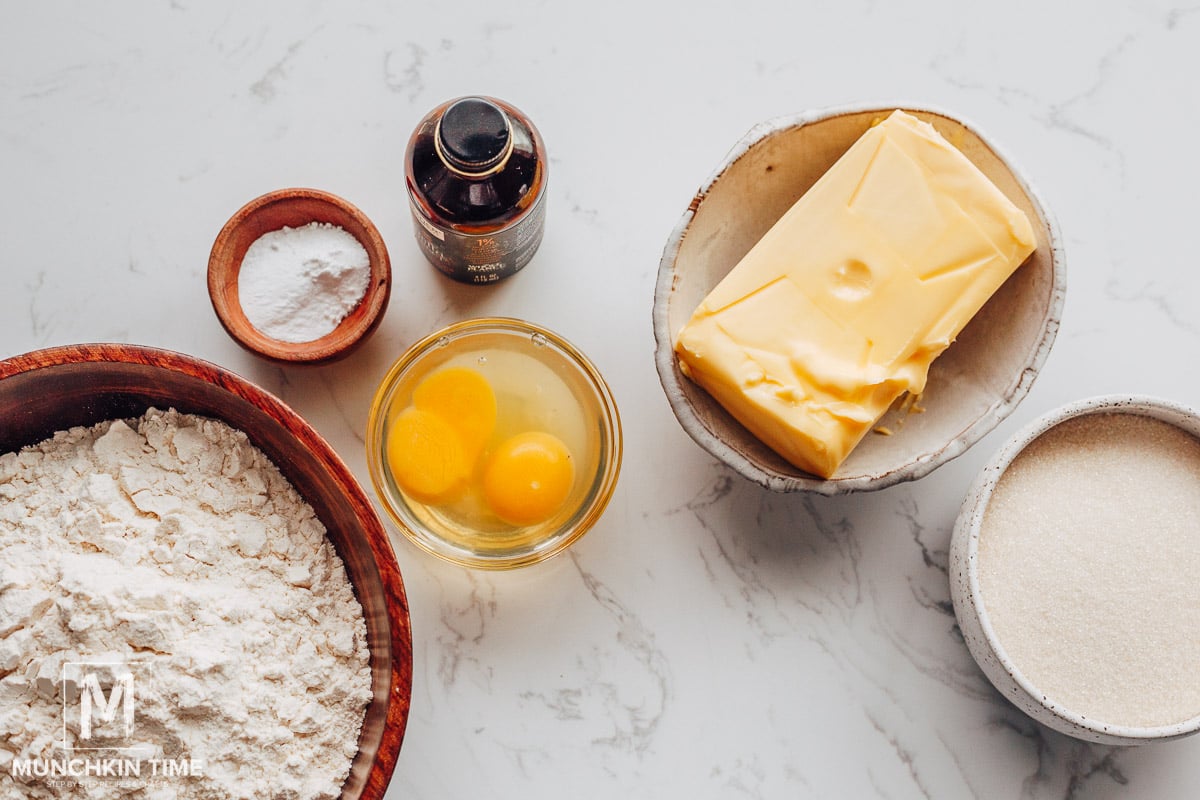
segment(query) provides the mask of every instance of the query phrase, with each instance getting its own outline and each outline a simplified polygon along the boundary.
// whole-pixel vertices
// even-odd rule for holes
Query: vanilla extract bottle
[[[437,107],[420,122],[409,141],[406,154],[406,183],[417,241],[426,258],[442,272],[457,281],[485,285],[513,275],[529,262],[543,239],[547,170],[544,143],[530,120],[516,108],[492,97],[470,96],[452,100]]]

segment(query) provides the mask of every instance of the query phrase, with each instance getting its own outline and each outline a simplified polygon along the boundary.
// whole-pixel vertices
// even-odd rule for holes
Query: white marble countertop
[[[369,399],[389,363],[410,343],[444,323],[487,313],[526,317],[571,338],[605,371],[624,415],[626,455],[621,483],[603,521],[565,555],[539,567],[500,575],[441,564],[393,536],[412,610],[416,666],[411,715],[389,798],[590,797],[1184,798],[1200,794],[1200,739],[1129,749],[1085,745],[1038,726],[997,695],[965,651],[950,606],[945,563],[952,522],[969,483],[988,456],[1024,422],[1072,399],[1109,392],[1143,392],[1200,403],[1200,278],[1195,252],[1200,12],[1159,2],[965,5],[960,3],[604,3],[583,12],[563,3],[173,3],[30,3],[8,6],[0,30],[0,277],[0,356],[82,341],[136,342],[179,350],[226,366],[278,394],[320,430],[368,486],[362,441]],[[1069,268],[1062,332],[1033,390],[1013,415],[965,455],[916,483],[843,499],[770,494],[730,473],[689,440],[672,416],[654,373],[650,307],[660,250],[694,192],[733,143],[757,121],[802,110],[865,101],[932,104],[961,114],[1003,145],[1037,185],[1061,224]],[[246,200],[283,186],[315,186],[344,196],[375,220],[391,252],[396,287],[382,327],[361,351],[329,368],[280,368],[241,351],[220,328],[204,289],[207,254],[220,225]],[[403,186],[403,148],[414,123],[438,101],[474,92],[497,95],[524,109],[540,127],[552,156],[546,239],[533,263],[515,278],[485,290],[450,283],[423,261],[413,240]]]

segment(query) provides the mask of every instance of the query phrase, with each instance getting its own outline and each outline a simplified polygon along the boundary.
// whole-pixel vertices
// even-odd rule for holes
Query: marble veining
[[[270,102],[275,99],[278,90],[277,85],[287,79],[288,75],[287,67],[305,44],[307,40],[299,40],[289,44],[283,55],[267,69],[265,73],[249,87],[250,92],[264,102]]]
[[[1200,374],[1193,367],[1200,330],[1200,280],[1194,262],[1196,75],[1200,67],[1200,8],[1166,1],[968,6],[943,0],[908,3],[773,4],[608,3],[584,9],[539,2],[436,4],[171,3],[155,8],[59,1],[10,7],[0,31],[0,222],[0,348],[5,356],[56,344],[115,339],[181,350],[231,368],[275,393],[312,423],[368,486],[363,440],[373,390],[403,348],[439,327],[475,315],[519,316],[552,328],[582,348],[607,376],[623,415],[626,455],[620,486],[602,522],[562,557],[512,574],[452,568],[393,536],[412,608],[416,670],[410,723],[388,798],[968,798],[1184,800],[1200,796],[1200,739],[1125,749],[1086,744],[1042,728],[999,696],[969,656],[950,607],[947,569],[950,529],[968,486],[989,455],[1024,423],[1067,401],[1112,391],[1142,392],[1200,405]],[[959,459],[918,481],[871,494],[832,498],[769,494],[713,462],[675,423],[653,370],[650,310],[657,262],[680,213],[729,148],[757,122],[802,110],[891,99],[942,106],[975,123],[1027,172],[1065,232],[1069,285],[1061,333],[1030,395],[1010,418]],[[207,253],[220,226],[241,204],[273,188],[311,184],[347,197],[373,218],[388,246],[395,276],[390,308],[374,338],[347,360],[319,368],[286,368],[256,360],[223,334],[204,291]],[[485,290],[450,284],[423,262],[414,242],[403,183],[403,150],[415,122],[438,102],[475,91],[505,98],[530,114],[551,153],[546,235],[536,259],[517,277]]]
[[[1104,289],[1106,296],[1113,301],[1124,304],[1136,303],[1149,305],[1157,318],[1166,320],[1180,332],[1191,337],[1200,336],[1200,326],[1188,310],[1179,308],[1180,301],[1192,293],[1191,289],[1181,292],[1181,288],[1159,286],[1153,280],[1134,287],[1127,286],[1121,279],[1113,279],[1105,284]]]
[[[415,43],[409,42],[404,50],[398,51],[394,50],[386,52],[383,63],[384,82],[389,90],[406,95],[409,101],[414,101],[420,96],[424,89],[422,70],[427,54],[425,48]]]

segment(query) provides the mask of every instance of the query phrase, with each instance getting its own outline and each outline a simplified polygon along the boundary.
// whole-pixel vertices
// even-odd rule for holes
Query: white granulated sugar
[[[62,432],[36,446],[0,456],[0,798],[288,798],[337,798],[354,756],[365,709],[372,696],[364,616],[341,562],[313,511],[263,453],[240,432],[217,420],[152,409],[138,420],[109,422]],[[13,760],[82,758],[87,751],[59,747],[64,733],[63,662],[114,661],[131,665],[137,701],[133,734],[108,743],[137,748],[144,758],[203,760],[202,775],[155,782],[142,779],[76,781],[12,775]],[[74,749],[84,746],[77,719],[70,717],[65,736]]]
[[[1094,414],[1062,422],[1026,448],[1005,471],[988,506],[980,532],[978,568],[981,597],[999,643],[1025,678],[1052,701],[1093,721],[1114,725],[1156,728],[1200,716],[1200,634],[1200,441],[1163,421],[1127,414]]]
[[[298,228],[287,227],[264,234],[251,244],[243,258],[238,277],[239,302],[249,322],[263,334],[280,341],[292,343],[310,342],[327,335],[357,306],[366,292],[370,279],[369,256],[361,243],[352,235],[337,225],[314,222]]]

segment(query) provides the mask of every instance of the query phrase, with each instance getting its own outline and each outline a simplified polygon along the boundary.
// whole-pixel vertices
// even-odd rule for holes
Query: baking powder
[[[276,340],[292,343],[310,342],[327,335],[357,306],[366,292],[370,279],[369,257],[363,245],[352,235],[340,227],[327,223],[314,222],[299,228],[286,227],[264,234],[251,244],[243,258],[238,277],[239,302],[249,322],[262,333]]]

